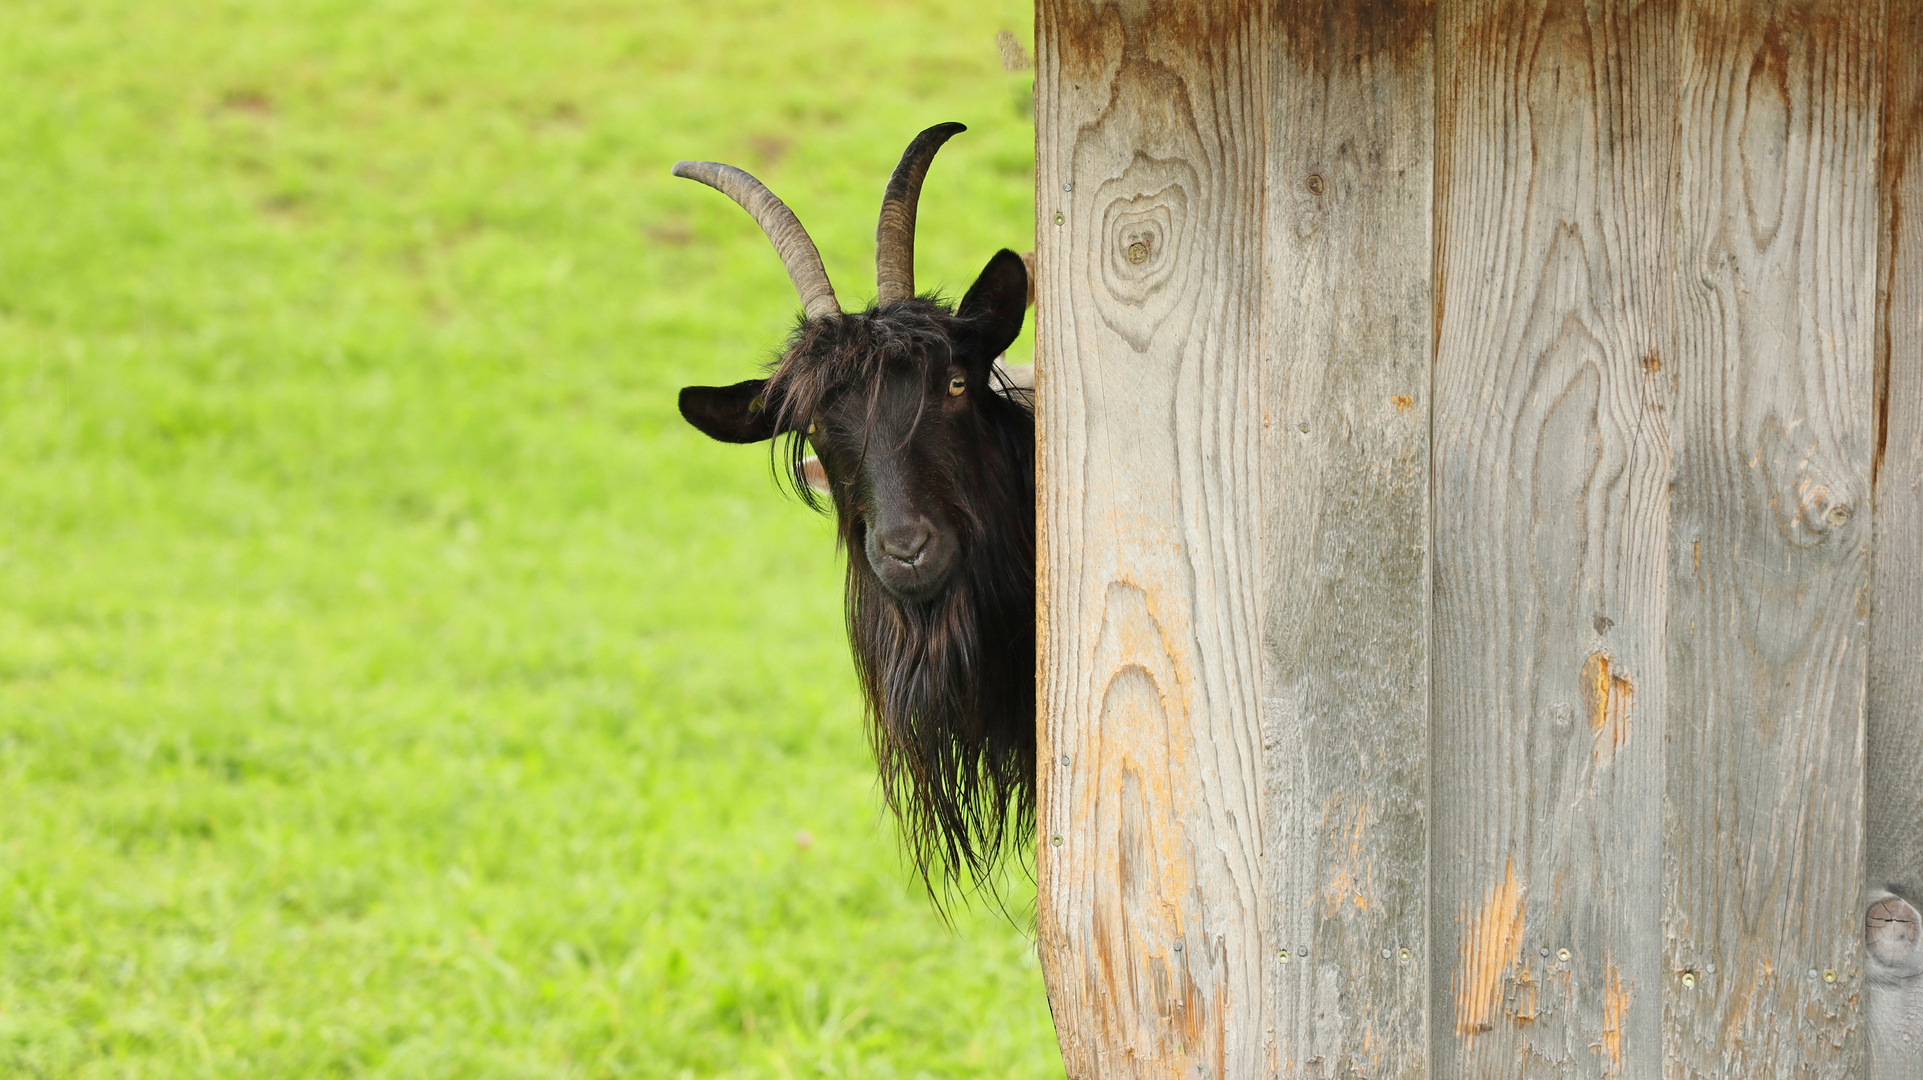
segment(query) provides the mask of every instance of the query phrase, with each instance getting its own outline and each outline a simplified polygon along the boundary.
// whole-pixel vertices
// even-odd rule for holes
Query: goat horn
[[[816,246],[794,213],[762,183],[745,171],[730,165],[711,162],[681,161],[672,168],[674,176],[695,180],[726,194],[751,214],[773,245],[801,298],[808,319],[841,313],[840,307]]]
[[[922,181],[937,151],[952,136],[965,130],[964,124],[950,122],[928,128],[915,137],[902,156],[886,189],[877,227],[877,305],[912,298],[914,294],[914,246],[917,207]]]

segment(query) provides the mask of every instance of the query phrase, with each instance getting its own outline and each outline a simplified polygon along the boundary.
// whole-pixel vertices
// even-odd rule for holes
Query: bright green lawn
[[[779,339],[798,304],[749,218],[717,193],[667,175],[677,157],[715,157],[758,170],[810,223],[847,304],[871,295],[874,207],[899,148],[926,123],[969,123],[933,168],[922,210],[921,278],[959,290],[998,246],[1029,247],[1032,195],[1028,78],[1001,70],[994,31],[1029,32],[1025,4],[561,0],[7,0],[0,12],[0,1076],[1060,1076],[1027,927],[1032,893],[1012,887],[1013,924],[978,904],[946,928],[905,872],[877,801],[840,629],[840,574],[827,524],[774,491],[765,452],[706,443],[674,415],[678,385],[745,378]]]

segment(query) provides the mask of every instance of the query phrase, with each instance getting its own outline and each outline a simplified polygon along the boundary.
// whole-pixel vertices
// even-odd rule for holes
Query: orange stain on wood
[[[1606,971],[1602,1034],[1603,1045],[1610,1058],[1610,1075],[1620,1075],[1622,1064],[1622,1034],[1630,995],[1623,987],[1619,970],[1607,957],[1605,963]]]
[[[1395,395],[1390,399],[1398,411],[1406,411],[1412,408],[1414,403],[1412,397],[1408,395]]]
[[[1587,716],[1594,736],[1593,756],[1597,766],[1608,765],[1627,740],[1630,732],[1629,715],[1634,686],[1627,679],[1612,673],[1610,661],[1602,652],[1590,653],[1584,664],[1580,678]]]
[[[1529,969],[1525,968],[1518,972],[1516,982],[1517,986],[1516,1005],[1514,1012],[1515,1019],[1519,1022],[1531,1022],[1536,1018],[1538,1005],[1537,996],[1537,984]]]
[[[1490,1029],[1502,996],[1504,972],[1515,966],[1520,956],[1524,919],[1523,891],[1513,871],[1513,857],[1508,861],[1503,882],[1491,887],[1486,900],[1462,943],[1460,963],[1452,985],[1456,1000],[1456,1033],[1471,1036]]]
[[[1344,899],[1355,891],[1355,880],[1352,874],[1346,869],[1338,867],[1333,873],[1325,888],[1324,901],[1326,906],[1325,917],[1334,918],[1341,909]]]
[[[1369,833],[1376,820],[1373,810],[1365,800],[1346,807],[1340,795],[1332,795],[1323,804],[1322,830],[1329,850],[1346,850],[1346,858],[1333,868],[1322,892],[1326,917],[1334,918],[1346,904],[1352,904],[1357,911],[1368,911],[1373,907],[1374,865],[1370,857]]]

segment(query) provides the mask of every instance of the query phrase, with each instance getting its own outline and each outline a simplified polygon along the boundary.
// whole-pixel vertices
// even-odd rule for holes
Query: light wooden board
[[[1867,1075],[1859,1011],[1863,876],[1923,890],[1923,883],[1923,419],[1923,230],[1903,212],[1917,189],[1923,12],[1877,0],[1278,0],[1253,3],[1044,0],[1038,5],[1038,343],[1041,521],[1040,933],[1043,963],[1070,1077],[1855,1077]]]
[[[1670,1078],[1846,1078],[1866,1075],[1859,1005],[1861,985],[1863,732],[1879,197],[1877,171],[1885,18],[1881,4],[1859,0],[1684,0],[1678,34],[1682,63],[1676,245],[1675,471],[1669,600],[1670,735],[1665,806],[1666,960],[1665,1024]]]
[[[1869,881],[1905,895],[1912,903],[1923,904],[1923,5],[1897,4],[1891,8],[1883,137],[1884,253],[1882,264],[1887,298],[1879,361],[1880,447],[1875,471],[1874,548],[1867,720],[1866,861]]]
[[[1267,211],[1270,328],[1261,401],[1266,588],[1264,877],[1268,899],[1272,1077],[1425,1078],[1428,1052],[1428,593],[1429,364],[1432,348],[1431,234],[1434,114],[1433,12],[1427,0],[1359,5],[1353,0],[1282,0],[1273,11]]]
[[[1674,145],[1674,12],[1667,4],[1444,1],[1438,7],[1438,274],[1443,283],[1435,374],[1434,699],[1434,1062],[1437,1077],[1655,1076],[1660,1066],[1660,813],[1666,692],[1663,645],[1669,446],[1667,228]]]
[[[1038,358],[1041,664],[1039,922],[1043,968],[1070,1078],[1261,1076],[1262,947],[1259,515],[1249,511],[1260,483],[1258,393],[1261,351],[1266,25],[1256,3],[1043,0],[1038,6]]]
[[[1882,134],[1882,247],[1883,307],[1878,344],[1878,441],[1873,464],[1874,490],[1873,552],[1866,722],[1865,859],[1868,885],[1885,887],[1923,905],[1923,5],[1894,4],[1890,12]],[[1871,1076],[1876,1080],[1915,1080],[1916,1061],[1903,1059],[1902,1043],[1880,1055],[1875,1031],[1871,1033]]]

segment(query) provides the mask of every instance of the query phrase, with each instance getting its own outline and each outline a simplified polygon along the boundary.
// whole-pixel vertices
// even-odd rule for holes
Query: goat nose
[[[932,535],[932,531],[927,525],[917,524],[889,530],[878,537],[883,552],[891,558],[904,563],[915,563]]]

